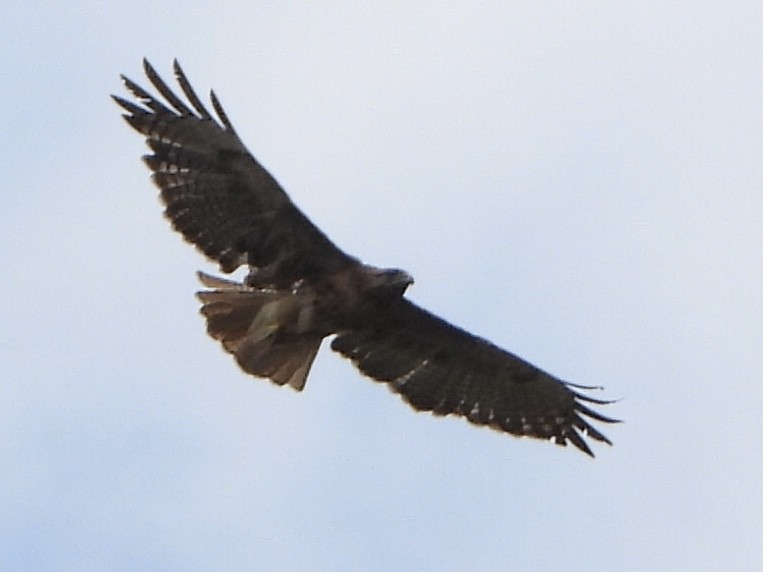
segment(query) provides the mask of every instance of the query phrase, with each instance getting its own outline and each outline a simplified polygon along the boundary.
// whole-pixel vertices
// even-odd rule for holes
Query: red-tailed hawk
[[[413,280],[405,271],[368,266],[339,249],[297,208],[277,182],[244,147],[213,91],[209,94],[216,118],[203,105],[176,61],[173,70],[187,102],[179,98],[144,59],[145,73],[164,102],[122,75],[125,85],[139,103],[112,96],[125,111],[126,122],[145,136],[152,153],[144,157],[166,206],[165,214],[175,229],[229,274],[244,264],[250,269],[243,284],[199,273],[200,280],[207,289],[198,293],[209,332],[247,373],[301,390],[324,337],[334,336],[330,347],[351,360],[362,373],[389,386],[415,408],[439,415],[455,414],[502,432],[554,441],[561,446],[569,442],[588,455],[594,456],[583,436],[611,444],[586,418],[608,423],[616,421],[591,410],[585,403],[608,404],[580,393],[594,388],[565,383],[514,355],[435,316],[403,297]]]

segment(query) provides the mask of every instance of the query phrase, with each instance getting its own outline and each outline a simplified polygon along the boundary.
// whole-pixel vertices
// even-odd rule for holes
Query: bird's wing
[[[300,212],[277,182],[255,159],[242,143],[214,93],[209,95],[216,118],[207,110],[192,88],[178,63],[174,63],[175,76],[187,102],[173,92],[145,59],[144,72],[164,102],[124,76],[123,81],[138,103],[115,96],[111,96],[126,111],[125,118],[130,125],[145,136],[152,153],[144,157],[161,192],[166,214],[175,229],[217,263],[224,272],[231,272],[243,264],[270,270],[268,279],[275,285],[289,284],[314,271],[334,271],[348,264],[351,259],[340,250]]]
[[[590,409],[585,403],[606,404],[610,402],[586,397],[579,390],[592,389],[563,382],[514,355],[437,317],[407,300],[401,299],[372,322],[350,331],[341,333],[332,341],[332,348],[352,360],[362,373],[378,381],[384,382],[415,408],[441,415],[453,414],[465,416],[470,422],[513,434],[551,440],[561,445],[572,444],[589,455],[593,454],[584,437],[611,444],[607,438],[589,423],[588,418],[607,423],[617,422]]]

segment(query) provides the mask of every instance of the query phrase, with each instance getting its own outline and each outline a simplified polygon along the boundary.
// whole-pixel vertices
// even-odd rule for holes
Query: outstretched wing
[[[165,213],[176,230],[213,260],[217,261],[224,272],[232,272],[244,263],[265,271],[261,273],[273,285],[288,285],[312,272],[335,271],[354,261],[339,249],[299,211],[273,177],[259,164],[242,143],[214,93],[210,97],[217,120],[204,106],[193,90],[178,63],[174,62],[175,76],[190,106],[174,93],[145,59],[145,74],[167,104],[122,75],[125,85],[138,101],[138,105],[117,96],[111,96],[127,112],[124,116],[130,125],[145,136],[152,153],[144,157],[166,206]]]
[[[465,416],[471,422],[520,436],[550,439],[563,446],[569,442],[585,453],[594,456],[583,436],[610,444],[609,440],[587,421],[585,417],[608,423],[617,422],[590,409],[585,403],[606,404],[610,402],[586,397],[578,389],[593,389],[566,383],[488,342],[450,324],[402,298],[372,322],[351,331],[341,333],[332,341],[332,348],[352,360],[362,373],[378,381],[385,382],[415,408],[441,415],[453,414]]]

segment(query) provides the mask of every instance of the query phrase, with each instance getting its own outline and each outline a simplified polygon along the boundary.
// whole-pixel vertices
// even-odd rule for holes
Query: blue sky
[[[0,263],[6,275],[0,337],[0,568],[10,570],[458,570],[755,570],[763,567],[763,458],[758,440],[763,403],[763,168],[763,37],[758,2],[694,3],[671,8],[661,3],[485,3],[476,8],[438,3],[332,3],[330,8],[244,3],[212,8],[206,3],[137,3],[110,5],[33,3],[11,9],[2,25],[2,194]],[[293,199],[339,246],[373,264],[406,268],[417,280],[409,295],[421,305],[570,381],[607,387],[602,396],[622,399],[605,411],[627,422],[605,429],[615,447],[595,446],[595,461],[573,450],[478,429],[461,420],[418,414],[324,346],[302,395],[244,375],[207,335],[197,310],[195,270],[215,268],[170,230],[140,157],[145,146],[123,123],[108,94],[122,93],[119,72],[141,82],[143,55],[168,77],[173,56],[179,58],[200,94],[214,87],[246,144],[290,192]]]

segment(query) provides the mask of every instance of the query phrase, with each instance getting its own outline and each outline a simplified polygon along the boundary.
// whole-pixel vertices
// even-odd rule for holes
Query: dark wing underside
[[[127,112],[124,116],[130,125],[145,136],[152,153],[144,157],[161,192],[166,214],[176,230],[213,260],[217,261],[224,272],[232,272],[244,263],[265,270],[268,282],[277,286],[286,286],[312,272],[336,271],[350,263],[351,259],[343,253],[297,209],[273,177],[255,160],[242,143],[213,92],[210,98],[219,123],[204,106],[193,90],[179,65],[174,63],[175,76],[190,106],[172,91],[145,59],[145,73],[166,104],[124,76],[123,81],[139,105],[113,95],[114,100]]]
[[[593,389],[562,382],[532,365],[484,340],[449,324],[403,298],[375,322],[359,329],[339,334],[332,343],[332,348],[351,359],[363,373],[378,381],[385,382],[415,408],[441,415],[453,414],[465,416],[472,422],[516,435],[552,440],[564,446],[568,441],[582,451],[594,456],[583,436],[611,444],[605,436],[589,424],[586,417],[608,423],[615,421],[590,409],[585,403],[605,404],[609,402],[584,396],[577,389]]]

